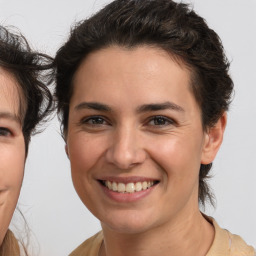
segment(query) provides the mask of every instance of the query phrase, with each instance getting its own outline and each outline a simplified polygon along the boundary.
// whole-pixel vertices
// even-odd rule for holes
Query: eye
[[[11,135],[12,134],[10,130],[9,129],[4,127],[0,127],[0,136],[6,137]]]
[[[171,119],[164,116],[155,116],[151,118],[148,123],[151,126],[164,126],[173,125],[175,122]]]
[[[80,122],[83,124],[88,124],[92,126],[103,125],[108,125],[108,123],[103,117],[99,116],[90,116],[92,117],[85,118]]]

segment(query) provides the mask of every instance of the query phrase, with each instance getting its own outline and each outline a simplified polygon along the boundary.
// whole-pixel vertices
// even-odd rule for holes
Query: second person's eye
[[[90,117],[84,118],[81,122],[82,124],[86,124],[94,126],[97,125],[95,126],[100,125],[107,125],[108,123],[103,117],[99,116],[92,116]]]
[[[164,126],[169,125],[174,123],[174,121],[170,119],[163,116],[156,116],[152,118],[151,118],[148,124],[152,126]]]
[[[0,136],[6,137],[11,135],[11,131],[7,128],[3,127],[0,127]]]

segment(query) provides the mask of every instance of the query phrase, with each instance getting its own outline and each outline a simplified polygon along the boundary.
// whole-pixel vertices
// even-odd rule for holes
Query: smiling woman
[[[0,92],[0,151],[1,153],[0,158],[1,162],[0,171],[0,198],[1,202],[0,215],[1,226],[0,235],[0,241],[2,242],[9,224],[16,205],[21,186],[23,173],[25,154],[25,147],[24,138],[22,132],[21,121],[19,117],[19,106],[14,102],[19,102],[16,82],[12,76],[1,68],[0,71],[0,85],[1,83]]]
[[[51,59],[48,56],[32,51],[24,38],[20,35],[16,35],[9,32],[0,25],[0,164],[0,256],[18,256],[22,255],[19,244],[13,234],[8,228],[18,200],[23,178],[25,161],[28,151],[28,146],[32,132],[35,132],[35,126],[50,112],[52,101],[51,95],[44,83],[45,82],[41,76],[43,72],[51,67],[50,63]],[[27,249],[23,246],[23,254],[28,255]]]
[[[213,161],[221,145],[227,120],[227,112],[230,102],[233,89],[233,83],[228,73],[229,63],[226,58],[219,38],[216,33],[207,26],[204,20],[200,17],[185,4],[178,4],[170,0],[116,0],[90,18],[78,24],[72,31],[69,39],[58,51],[55,59],[56,71],[56,93],[66,147],[66,151],[71,163],[72,180],[77,193],[84,204],[101,221],[102,231],[83,243],[70,255],[111,256],[145,256],[161,255],[233,256],[238,255],[254,256],[254,249],[246,244],[240,237],[220,228],[215,220],[201,213],[198,205],[213,199],[206,181]]]
[[[203,131],[200,109],[189,89],[189,73],[185,67],[181,66],[171,59],[169,55],[160,49],[144,46],[140,46],[131,50],[125,49],[115,46],[93,52],[81,63],[74,78],[74,91],[70,102],[69,119],[69,124],[67,132],[67,150],[70,158],[74,185],[80,197],[87,207],[106,225],[110,228],[120,232],[136,233],[148,230],[175,220],[195,211],[194,202],[198,200],[198,171],[200,167],[200,162],[207,162],[214,157],[220,143],[226,119],[224,115],[212,133],[216,133],[216,144],[209,150],[209,135]],[[91,101],[107,105],[104,109],[94,108],[76,108],[82,103]],[[105,65],[110,57],[112,62]]]

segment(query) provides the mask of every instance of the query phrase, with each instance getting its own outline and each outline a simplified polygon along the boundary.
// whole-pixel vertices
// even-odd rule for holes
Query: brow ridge
[[[79,104],[75,107],[76,110],[87,109],[91,109],[101,111],[111,111],[111,109],[108,105],[96,102],[83,102]]]
[[[182,112],[184,112],[184,109],[180,106],[172,102],[167,101],[167,102],[160,103],[156,103],[144,104],[136,108],[136,112],[139,113],[155,111],[164,110],[168,109],[177,111]],[[109,112],[112,111],[111,107],[105,104],[97,102],[82,102],[75,107],[76,110],[87,109],[93,109],[93,110]]]
[[[177,111],[182,112],[184,112],[184,109],[180,106],[172,102],[166,101],[168,102],[159,103],[145,104],[141,106],[139,106],[136,110],[138,113],[154,111],[164,110],[168,109]]]
[[[12,120],[19,123],[21,122],[20,118],[16,115],[9,112],[0,112],[0,119],[7,119]]]

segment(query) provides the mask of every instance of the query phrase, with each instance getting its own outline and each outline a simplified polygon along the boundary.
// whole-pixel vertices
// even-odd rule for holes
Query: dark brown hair
[[[55,59],[56,73],[56,96],[58,100],[58,110],[62,124],[64,136],[68,126],[69,104],[73,89],[72,84],[72,79],[80,64],[89,53],[113,45],[117,45],[128,48],[132,48],[142,45],[147,45],[157,47],[164,50],[178,60],[181,60],[189,69],[191,73],[191,88],[196,99],[201,109],[202,115],[202,123],[205,130],[210,127],[212,127],[227,109],[230,103],[233,89],[233,83],[228,73],[229,63],[224,53],[221,41],[216,33],[208,27],[204,19],[196,14],[187,4],[180,3],[176,3],[171,0],[115,0],[90,18],[79,23],[72,29],[69,39],[58,51]],[[199,182],[199,200],[203,206],[207,199],[213,204],[213,198],[206,180],[212,164],[204,165],[202,164],[200,169]]]
[[[0,26],[0,67],[4,69],[14,77],[17,83],[20,94],[20,113],[19,113],[22,124],[22,128],[25,142],[26,152],[28,151],[28,147],[32,133],[35,133],[35,126],[41,121],[52,111],[52,97],[50,92],[46,85],[46,84],[50,83],[50,78],[45,71],[49,71],[52,66],[52,58],[44,54],[42,54],[32,50],[23,35],[12,33],[2,26]]]

